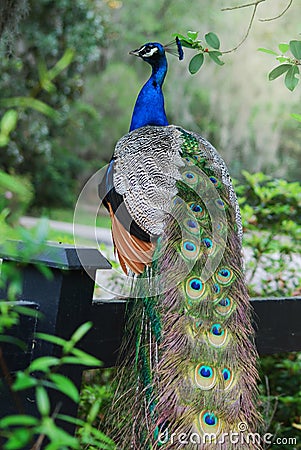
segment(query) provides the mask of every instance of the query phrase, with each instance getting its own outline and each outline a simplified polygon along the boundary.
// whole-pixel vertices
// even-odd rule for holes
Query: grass
[[[32,228],[28,229],[20,225],[16,225],[15,227],[11,227],[0,221],[1,237],[2,239],[4,235],[4,240],[19,240],[23,241],[30,238],[39,241],[43,235],[46,241],[56,242],[59,243],[74,244],[73,234],[63,231],[59,231],[51,229],[47,226],[42,230],[40,222]],[[83,245],[89,244],[88,240],[83,238],[83,242],[79,242]]]
[[[35,217],[46,217],[51,220],[61,221],[62,222],[73,223],[74,211],[73,209],[55,208],[52,209],[44,208],[40,212],[32,211],[31,214]],[[94,226],[95,215],[89,211],[79,211],[76,216],[78,224]],[[111,228],[111,221],[109,216],[103,208],[100,215],[99,213],[96,220],[96,226],[104,228]]]
[[[61,231],[48,228],[47,233],[45,236],[45,240],[55,243],[69,244],[74,245],[74,237],[72,232]],[[21,240],[23,239],[21,230],[24,230],[26,233],[31,231],[21,226],[15,229],[9,230],[8,239]],[[91,240],[83,237],[77,236],[76,243],[79,245],[91,247]],[[37,229],[38,225],[33,227]]]

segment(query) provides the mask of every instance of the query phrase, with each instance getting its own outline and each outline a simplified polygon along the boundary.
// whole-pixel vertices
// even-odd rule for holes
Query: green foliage
[[[115,372],[114,369],[107,369],[105,370],[97,370],[86,372],[83,385],[81,391],[81,399],[79,407],[79,416],[81,420],[86,420],[88,424],[92,427],[100,429],[101,425],[103,422],[104,416],[111,404],[113,400],[115,388],[115,384],[112,380]],[[77,430],[81,440],[85,439],[88,444],[88,441],[85,436],[85,432],[84,428]],[[88,448],[97,450],[97,447],[93,446]]]
[[[42,220],[33,228],[29,230],[21,227],[12,227],[7,224],[5,216],[0,215],[0,237],[1,251],[3,254],[7,253],[15,256],[21,261],[25,263],[27,262],[43,251],[49,230],[47,220]],[[7,300],[12,301],[16,300],[17,295],[21,293],[22,281],[18,268],[10,265],[5,265],[1,267],[0,288],[7,288]],[[21,307],[10,307],[13,306],[0,298],[0,334],[8,323],[10,323],[10,317],[13,317],[13,325],[18,323],[17,311],[24,313]],[[37,264],[37,268],[48,278],[52,276],[47,267]],[[18,239],[22,241],[24,245],[20,246],[17,243]],[[30,313],[27,309],[26,313]]]
[[[84,75],[91,65],[98,61],[105,41],[104,21],[102,17],[106,8],[99,2],[95,3],[87,0],[64,1],[42,0],[31,4],[30,14],[20,24],[20,39],[16,39],[13,58],[2,56],[0,84],[1,92],[5,92],[5,98],[0,99],[0,107],[3,112],[8,108],[15,108],[18,113],[18,126],[10,133],[11,140],[2,141],[4,145],[0,154],[0,166],[8,173],[13,166],[16,173],[21,175],[25,174],[31,179],[36,195],[34,200],[36,205],[60,205],[64,206],[73,204],[75,199],[75,186],[78,187],[78,173],[85,165],[68,143],[73,119],[72,114],[73,106],[82,95]],[[73,130],[78,129],[77,124],[73,123]]]
[[[276,56],[276,58],[280,64],[269,73],[269,80],[272,81],[284,74],[285,74],[285,85],[291,92],[295,89],[299,81],[300,71],[298,66],[301,65],[301,40],[292,40],[288,43],[281,43],[278,47],[280,51],[280,54],[272,50],[261,48],[257,49],[260,51]]]
[[[25,446],[43,443],[46,437],[49,441],[44,448],[50,450],[79,449],[86,448],[93,449],[114,450],[115,444],[95,426],[101,402],[99,397],[86,412],[87,416],[81,419],[60,414],[57,405],[51,405],[49,393],[53,390],[58,391],[78,404],[80,397],[78,389],[70,379],[61,372],[62,367],[70,364],[91,367],[96,367],[102,365],[97,359],[78,348],[78,344],[93,324],[89,322],[80,326],[68,340],[59,337],[41,333],[35,334],[37,338],[45,340],[55,345],[58,349],[57,356],[43,356],[32,361],[28,368],[17,372],[14,377],[14,383],[9,385],[16,393],[29,389],[34,392],[39,417],[22,414],[6,416],[0,419],[0,438],[3,450],[22,450]],[[33,315],[37,313],[25,307],[17,306],[12,302],[21,291],[22,283],[18,269],[5,264],[1,269],[0,288],[8,287],[7,298],[0,302],[0,342],[8,342],[24,349],[24,344],[10,335],[10,328],[18,325],[21,314]],[[1,249],[3,253],[15,254],[18,259],[24,263],[42,251],[48,236],[48,230],[47,221],[41,220],[36,228],[29,230],[20,228],[12,229],[6,224],[0,221],[1,241]],[[58,420],[71,423],[77,426],[77,436],[75,437],[69,434],[60,427]],[[23,240],[23,246],[16,246],[15,242],[6,239],[12,237]],[[46,267],[37,265],[46,277],[52,276]],[[8,377],[6,382],[11,383]]]
[[[238,185],[236,189],[240,203],[245,232],[244,239],[244,244],[247,250],[252,252],[252,257],[248,262],[246,269],[249,282],[251,296],[281,296],[300,295],[301,276],[295,261],[301,252],[301,184],[294,182],[288,182],[282,179],[274,179],[262,173],[252,173],[244,172],[244,183]],[[260,390],[265,427],[264,432],[272,433],[276,437],[284,438],[295,437],[300,440],[301,398],[301,353],[296,353],[265,356],[260,359],[260,365],[261,379]],[[288,450],[292,446],[283,442],[280,447]],[[295,448],[300,448],[299,442]]]
[[[104,369],[88,371],[84,372],[83,383],[81,391],[81,398],[79,406],[79,417],[83,420],[88,416],[92,406],[96,403],[98,404],[98,411],[94,418],[93,425],[98,426],[103,420],[105,412],[110,406],[113,400],[115,388],[115,384],[113,380],[117,369],[112,369]]]
[[[74,49],[67,49],[59,61],[49,70],[47,68],[44,61],[39,61],[38,67],[39,77],[39,82],[40,86],[35,89],[43,89],[48,92],[53,93],[56,91],[56,86],[53,82],[56,77],[69,66],[74,58],[75,54]]]
[[[78,186],[78,172],[82,169],[83,165],[77,156],[72,152],[69,149],[60,147],[54,142],[52,144],[52,150],[48,157],[48,165],[42,164],[42,160],[38,159],[34,161],[32,166],[35,171],[35,175],[33,178],[33,185],[35,189],[35,206],[41,206],[46,205],[49,207],[57,205],[64,206],[69,206],[74,204],[74,195]],[[30,170],[26,162],[27,172]]]
[[[239,194],[241,198],[242,205],[249,205],[253,210],[254,216],[250,218],[250,214],[246,214],[249,230],[271,229],[275,233],[281,231],[281,234],[289,234],[292,238],[291,230],[285,227],[287,220],[295,221],[296,225],[300,225],[301,209],[301,185],[297,182],[288,182],[283,179],[275,179],[260,172],[253,174],[244,171],[242,172],[247,183],[238,188]]]
[[[287,438],[295,437],[297,440],[297,445],[293,447],[300,450],[301,428],[300,418],[301,410],[301,375],[301,353],[292,353],[288,354],[281,354],[262,357],[260,363],[260,369],[262,380],[260,387],[266,423],[270,424],[268,431],[276,437]],[[272,447],[291,450],[293,446],[288,443],[283,442],[280,447]]]
[[[60,115],[55,110],[44,102],[41,101],[34,98],[28,97],[12,97],[8,98],[0,99],[0,107],[7,108],[11,108],[15,107],[27,110],[26,109],[30,108],[51,118],[59,122]]]
[[[59,372],[60,368],[69,364],[76,364],[90,366],[101,365],[97,359],[76,347],[78,343],[91,327],[92,323],[85,323],[76,330],[69,340],[40,333],[37,337],[48,341],[61,348],[61,357],[44,356],[33,361],[26,370],[17,372],[15,381],[12,387],[16,392],[34,388],[36,402],[40,417],[36,418],[28,415],[17,415],[7,416],[0,420],[0,436],[5,439],[3,450],[15,450],[20,449],[32,442],[43,442],[46,436],[49,441],[45,448],[61,450],[67,448],[79,450],[86,445],[91,449],[113,450],[115,446],[113,442],[93,425],[99,410],[100,404],[99,399],[92,405],[85,421],[61,414],[51,405],[48,390],[54,389],[71,398],[77,404],[79,400],[79,393],[77,388],[69,378]],[[76,438],[66,432],[55,422],[59,419],[77,425],[79,430]]]
[[[293,113],[290,115],[296,120],[300,122],[301,122],[301,114]]]
[[[10,137],[9,137],[11,132],[15,129],[17,122],[17,120],[18,116],[16,111],[14,110],[8,110],[3,116],[0,123],[0,147],[3,147],[9,143]]]
[[[219,50],[220,46],[220,41],[218,37],[215,33],[211,32],[210,32],[205,35],[205,39],[208,45],[212,47],[214,49]]]
[[[25,212],[33,198],[33,190],[31,184],[26,177],[19,176],[15,175],[10,175],[0,170],[0,211],[5,215],[6,221],[12,224],[16,223],[17,219]]]
[[[178,36],[181,42],[182,46],[190,49],[197,50],[198,53],[192,57],[189,63],[189,72],[193,74],[197,73],[202,66],[205,60],[205,55],[208,54],[211,60],[218,65],[224,65],[224,62],[220,58],[223,52],[219,51],[220,47],[220,42],[219,38],[215,33],[211,32],[205,34],[204,38],[205,42],[198,39],[198,32],[192,31],[188,31],[186,36],[179,34],[174,34],[174,36]],[[208,47],[204,44],[206,43]]]
[[[288,182],[282,179],[274,179],[262,173],[250,174],[244,170],[243,174],[247,183],[236,187],[242,213],[244,227],[246,231],[244,244],[252,250],[252,256],[248,269],[251,295],[269,296],[292,295],[297,289],[301,282],[301,278],[298,272],[298,268],[294,263],[297,254],[301,254],[301,185],[296,182]],[[258,270],[264,270],[267,276],[258,283]]]
[[[201,67],[204,61],[204,54],[202,53],[200,53],[196,55],[190,60],[189,66],[189,70],[191,74],[195,74]]]

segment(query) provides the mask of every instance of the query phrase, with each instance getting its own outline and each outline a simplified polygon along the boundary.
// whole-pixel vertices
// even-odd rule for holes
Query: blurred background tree
[[[106,20],[102,11],[102,2],[76,0],[72,2],[64,0],[55,1],[43,0],[29,2],[29,13],[19,24],[19,32],[13,46],[4,39],[2,43],[1,76],[0,86],[2,94],[1,106],[16,106],[19,113],[18,125],[10,140],[0,153],[0,167],[8,172],[26,175],[32,183],[35,191],[34,206],[72,205],[79,179],[83,174],[92,156],[100,164],[99,154],[92,154],[88,145],[81,139],[82,147],[75,143],[74,132],[79,136],[85,134],[90,139],[89,129],[96,119],[97,114],[92,107],[81,104],[83,85],[83,77],[91,64],[101,61],[102,49],[106,44]],[[20,99],[29,98],[40,100],[54,108],[57,114],[51,118],[29,107],[31,103],[23,105]],[[99,137],[97,133],[91,139],[97,141]],[[11,98],[17,98],[13,105]],[[85,129],[84,123],[89,124]],[[81,132],[75,132],[80,128]]]
[[[28,11],[28,0],[2,0],[0,6],[0,38],[7,41],[7,42],[13,39],[14,34],[16,31],[19,23],[21,19],[25,16]]]

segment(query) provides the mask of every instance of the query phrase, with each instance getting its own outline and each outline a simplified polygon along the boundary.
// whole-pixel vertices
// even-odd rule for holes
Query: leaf
[[[291,40],[289,44],[289,46],[290,50],[293,55],[297,60],[301,60],[301,41],[295,40]]]
[[[49,371],[51,366],[55,366],[59,364],[60,361],[59,358],[54,357],[50,356],[44,356],[34,360],[29,366],[28,369],[30,372],[39,371],[45,372]]]
[[[87,423],[86,422],[80,419],[76,418],[75,417],[62,414],[57,414],[56,418],[67,422],[70,423],[74,424],[78,426],[83,426]]]
[[[91,427],[91,434],[97,438],[102,446],[101,448],[105,450],[107,449],[110,450],[115,450],[116,448],[116,447],[113,441],[107,436],[102,432],[96,428],[95,427]],[[108,446],[103,446],[106,444],[108,444]]]
[[[19,425],[26,426],[33,426],[37,425],[38,421],[38,419],[32,416],[26,415],[9,415],[11,416],[7,416],[0,420],[0,429],[5,428],[11,426],[15,426]]]
[[[37,407],[42,416],[48,416],[50,412],[50,403],[48,394],[46,390],[43,386],[37,386],[36,391],[36,397]]]
[[[9,138],[7,136],[1,135],[0,136],[0,147],[2,147],[6,146],[9,142]]]
[[[49,375],[49,378],[55,383],[56,389],[72,399],[75,403],[78,403],[79,399],[79,394],[78,390],[72,381],[64,375],[54,373]]]
[[[87,422],[91,424],[93,423],[97,416],[99,412],[101,402],[98,400],[99,401],[95,401],[91,407],[91,408],[87,417]]]
[[[277,56],[278,55],[276,51],[275,53],[275,51],[263,48],[258,48],[258,52],[259,51],[269,54]]]
[[[301,114],[293,113],[292,112],[291,117],[300,122],[301,122]]]
[[[45,449],[51,449],[60,450],[66,448],[79,449],[80,447],[77,438],[69,434],[61,428],[56,425],[53,419],[49,417],[45,417],[43,420],[41,425],[38,430],[40,434],[44,434],[48,437],[51,442]]]
[[[208,53],[210,58],[217,64],[221,66],[225,64],[224,62],[219,59],[219,58],[222,54],[221,52],[217,51],[209,51]]]
[[[292,65],[290,69],[288,70],[286,75],[285,78],[285,84],[287,88],[291,91],[293,91],[296,87],[299,81],[299,79],[295,76],[300,74],[299,69],[296,65]]]
[[[188,37],[193,40],[197,40],[196,39],[198,35],[198,32],[192,31],[188,31],[187,34]]]
[[[291,64],[283,64],[278,66],[271,71],[268,76],[270,81],[272,81],[274,80],[286,72],[291,68]]]
[[[61,359],[61,363],[64,364],[73,364],[86,366],[93,367],[98,367],[102,364],[101,363],[98,359],[93,356],[87,354],[77,349],[72,349],[72,353],[77,355],[78,354],[78,356],[65,356]]]
[[[215,33],[211,32],[210,32],[205,35],[205,39],[208,45],[217,50],[220,48],[220,41],[218,37]]]
[[[35,336],[40,339],[56,344],[56,345],[64,347],[64,346],[67,342],[66,340],[57,336],[55,336],[43,333],[36,333]]]
[[[18,113],[14,110],[10,110],[6,112],[2,118],[1,123],[1,133],[2,133],[6,136],[7,136],[15,129],[17,122],[18,117]]]
[[[22,350],[25,352],[27,348],[27,344],[24,343],[24,342],[17,338],[12,336],[4,335],[0,335],[0,342],[6,342],[17,346]]]
[[[71,49],[67,49],[60,60],[48,71],[44,62],[39,62],[38,66],[38,70],[41,87],[48,92],[53,92],[56,90],[56,86],[51,81],[58,76],[63,70],[69,66],[72,61],[74,57],[75,52]]]
[[[50,106],[43,102],[34,98],[28,97],[13,97],[11,98],[4,98],[0,99],[0,106],[7,107],[18,107],[31,108],[45,115],[50,117],[55,120],[60,120],[60,114]]]
[[[285,43],[280,43],[278,47],[280,51],[282,54],[286,53],[289,49],[289,44]]]
[[[18,429],[15,429],[14,431],[9,437],[8,441],[5,444],[4,449],[7,450],[15,450],[19,449],[22,450],[25,448],[29,448],[26,446],[32,438],[32,431],[23,427]]]
[[[75,348],[72,349],[72,354],[76,356],[79,360],[81,364],[89,366],[94,366],[98,367],[101,366],[102,363],[95,357],[79,349]]]
[[[35,309],[25,306],[16,305],[15,307],[14,305],[14,310],[20,314],[27,316],[36,318],[37,317],[43,318],[42,317],[42,313],[41,313]]]
[[[84,335],[92,328],[93,324],[92,322],[87,322],[78,327],[78,328],[72,335],[70,340],[74,343],[76,343],[81,340]]]
[[[190,49],[194,48],[192,44],[186,39],[181,39],[181,43],[182,47],[188,48],[192,48]]]
[[[202,53],[200,53],[196,55],[190,60],[189,67],[189,71],[191,74],[195,74],[200,69],[203,64],[204,60],[204,54]]]
[[[176,38],[177,36],[180,40],[185,39],[183,40],[187,39],[187,37],[180,33],[173,33],[172,36]]]
[[[290,58],[283,56],[278,56],[276,59],[281,63],[285,63],[289,61],[290,59]]]
[[[40,84],[42,88],[48,92],[52,93],[56,91],[56,87],[50,80],[48,75],[47,68],[44,62],[40,61],[38,64],[38,71]]]
[[[57,62],[53,68],[49,70],[47,75],[48,75],[49,80],[51,80],[58,76],[63,70],[69,66],[73,59],[75,54],[74,50],[69,48],[64,53],[61,59]]]
[[[188,37],[183,35],[179,33],[173,33],[172,36],[174,37],[178,37],[178,39],[180,39],[182,47],[191,48],[193,48],[193,40]]]
[[[21,371],[19,371],[18,373],[17,371],[17,376],[15,381],[13,385],[13,390],[16,391],[28,389],[37,385],[37,380],[29,375]]]
[[[82,361],[77,357],[73,356],[65,356],[61,358],[61,363],[63,364],[67,364],[84,365]]]

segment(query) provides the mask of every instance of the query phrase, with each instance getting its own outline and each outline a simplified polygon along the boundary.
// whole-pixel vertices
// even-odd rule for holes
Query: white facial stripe
[[[150,57],[159,50],[157,49],[159,48],[155,47],[153,48],[148,52],[146,53],[142,53],[143,57]]]

